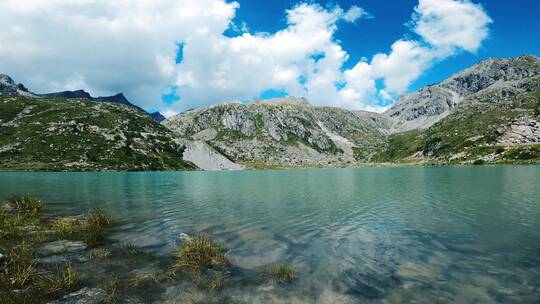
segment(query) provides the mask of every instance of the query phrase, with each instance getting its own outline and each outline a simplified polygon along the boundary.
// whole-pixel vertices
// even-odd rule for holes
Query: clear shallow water
[[[234,302],[398,303],[402,302],[433,303],[524,303],[538,303],[540,296],[540,166],[490,166],[486,167],[418,167],[225,172],[131,173],[0,173],[0,198],[13,193],[36,195],[45,200],[51,214],[76,214],[99,206],[113,214],[117,222],[112,238],[133,243],[150,251],[168,255],[179,243],[178,233],[207,233],[230,249],[228,255],[233,264],[247,273],[261,271],[275,264],[291,264],[300,271],[299,281],[289,286],[276,286],[271,284],[238,286],[225,291]]]

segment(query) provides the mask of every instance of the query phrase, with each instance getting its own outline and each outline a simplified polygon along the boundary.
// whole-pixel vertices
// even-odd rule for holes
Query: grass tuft
[[[48,295],[53,295],[62,293],[71,290],[75,286],[78,281],[78,275],[69,263],[66,268],[57,270],[57,273],[50,275],[44,275],[39,277],[39,281],[38,285],[43,292]]]
[[[93,210],[89,213],[88,222],[90,228],[101,228],[109,226],[112,224],[112,218],[110,215],[106,214],[104,210],[99,208]]]
[[[119,250],[124,253],[129,255],[136,256],[141,254],[141,252],[140,248],[139,248],[132,243],[128,242],[129,243],[124,243],[119,246]]]
[[[112,256],[112,252],[108,249],[104,248],[101,248],[93,250],[89,255],[88,255],[90,259],[98,258],[103,259],[108,258]]]
[[[217,268],[224,268],[229,264],[225,256],[225,250],[223,246],[213,241],[212,239],[205,235],[200,235],[193,239],[184,242],[181,247],[177,250],[175,254],[179,259],[177,263],[173,265],[173,269],[180,269],[185,268],[197,270]]]
[[[5,263],[3,272],[7,274],[7,279],[10,285],[16,288],[24,288],[36,278],[36,271],[37,259],[34,254],[30,243],[22,241],[22,243],[9,249],[6,254],[7,258],[7,262]]]
[[[274,280],[280,283],[287,283],[292,281],[296,279],[297,277],[297,271],[293,268],[289,266],[285,265],[282,265],[271,268],[268,272],[268,274],[272,280]]]
[[[104,212],[102,209],[93,209],[85,218],[70,217],[66,217],[54,220],[52,224],[52,228],[60,237],[80,239],[93,246],[103,245],[106,241],[107,235],[105,228],[112,224],[112,217]]]
[[[3,212],[10,214],[17,214],[33,216],[37,214],[41,209],[43,205],[42,201],[34,197],[27,195],[24,196],[14,196],[7,198],[1,208]]]

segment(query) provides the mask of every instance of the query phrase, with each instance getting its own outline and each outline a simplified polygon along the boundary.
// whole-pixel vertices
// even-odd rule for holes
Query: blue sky
[[[402,95],[428,84],[437,83],[487,57],[506,57],[528,54],[540,55],[540,41],[538,37],[540,0],[499,1],[495,0],[364,0],[309,1],[275,0],[270,1],[240,0],[169,0],[132,2],[103,0],[85,1],[59,0],[52,1],[26,0],[22,1],[0,1],[0,51],[4,60],[0,60],[0,70],[38,93],[83,89],[95,96],[104,96],[123,92],[130,101],[146,109],[155,109],[170,115],[189,109],[230,101],[247,102],[255,98],[288,95],[306,97],[312,104],[366,110],[383,111]]]
[[[476,54],[462,53],[446,59],[429,70],[412,85],[409,91],[417,89],[425,85],[439,82],[456,73],[484,59],[491,57],[508,57],[529,54],[540,55],[540,0],[520,0],[512,1],[491,0],[487,1],[472,1],[481,4],[493,21],[490,27],[490,34]],[[341,0],[337,1],[311,1],[323,6],[337,4],[344,8],[354,5],[360,6],[373,15],[373,19],[358,20],[355,24],[341,25],[335,36],[350,56],[343,68],[349,68],[363,57],[371,58],[375,54],[388,51],[390,45],[395,41],[406,35],[415,36],[406,25],[410,20],[412,11],[419,1],[411,0],[394,0],[390,1],[372,0]],[[239,0],[240,7],[237,11],[235,22],[248,24],[250,31],[265,32],[274,32],[286,26],[284,11],[296,5],[299,1],[285,0],[262,1],[254,0]]]

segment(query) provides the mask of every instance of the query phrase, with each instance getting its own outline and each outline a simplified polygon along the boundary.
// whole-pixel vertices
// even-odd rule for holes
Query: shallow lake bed
[[[46,202],[48,215],[77,215],[93,208],[102,208],[113,215],[114,221],[110,236],[110,243],[132,243],[146,254],[155,256],[155,265],[136,264],[135,272],[155,268],[162,271],[172,253],[182,242],[180,234],[196,235],[202,233],[212,236],[227,249],[226,256],[232,265],[229,280],[221,290],[210,292],[176,281],[164,280],[155,286],[151,301],[170,303],[177,301],[193,302],[272,303],[310,302],[323,303],[392,303],[409,302],[426,303],[445,302],[534,303],[540,293],[540,166],[491,166],[487,167],[414,167],[223,172],[89,173],[0,173],[0,198],[16,193],[37,195]],[[278,284],[261,276],[267,269],[277,265],[290,265],[298,271],[297,279],[289,284]],[[98,267],[104,276],[114,276],[114,272],[127,272],[125,267]]]

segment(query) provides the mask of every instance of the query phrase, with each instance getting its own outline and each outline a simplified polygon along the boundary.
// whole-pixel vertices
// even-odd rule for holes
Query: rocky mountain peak
[[[383,114],[393,120],[392,132],[400,132],[420,128],[428,128],[450,113],[464,100],[474,95],[485,100],[501,100],[533,89],[539,82],[534,80],[540,77],[540,59],[532,54],[511,58],[490,58],[448,78],[439,84],[428,86],[402,97],[388,110]]]
[[[459,73],[452,76],[440,84],[442,86],[457,93],[462,96],[469,96],[487,88],[498,82],[509,81],[515,81],[540,75],[540,58],[533,55],[526,55],[512,58],[490,58],[479,63]]]
[[[166,117],[163,115],[158,111],[151,113],[149,113],[150,117],[151,117],[156,121],[161,123],[162,121],[166,120]]]
[[[16,84],[14,80],[8,75],[4,74],[0,74],[0,94],[7,95],[33,96],[34,96],[34,94],[28,91],[28,89],[22,84]]]
[[[4,86],[11,85],[15,86],[15,83],[12,78],[8,75],[4,74],[0,74],[0,85],[6,85]]]

